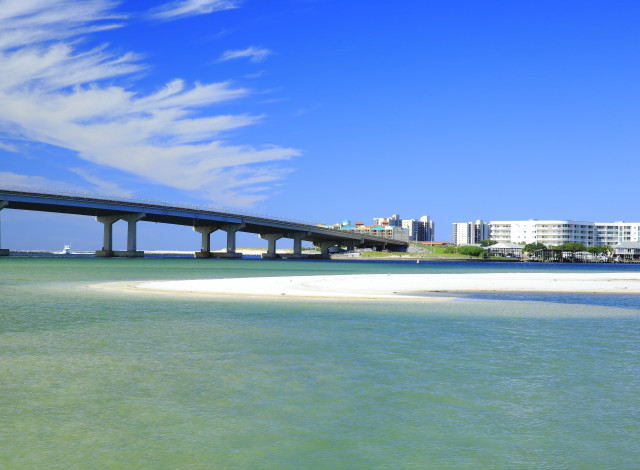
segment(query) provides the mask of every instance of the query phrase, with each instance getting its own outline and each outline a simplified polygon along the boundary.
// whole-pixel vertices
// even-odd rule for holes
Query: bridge
[[[276,258],[276,242],[283,238],[293,239],[293,253],[286,258],[303,258],[302,241],[311,242],[320,249],[319,257],[328,258],[331,247],[346,247],[348,251],[357,248],[368,248],[379,250],[405,251],[408,246],[406,242],[316,226],[306,222],[204,206],[120,198],[34,190],[27,188],[0,188],[0,210],[12,209],[83,215],[93,217],[105,227],[101,249],[95,251],[98,257],[135,257],[144,256],[144,252],[137,250],[136,228],[139,221],[187,226],[201,234],[201,250],[194,253],[196,257],[239,258],[243,254],[236,252],[236,232],[245,232],[257,234],[268,242],[268,249],[262,258]],[[113,224],[120,220],[127,221],[127,251],[113,251]],[[221,251],[211,251],[210,235],[217,230],[226,232],[226,247]],[[0,255],[9,255],[9,250],[0,247]]]

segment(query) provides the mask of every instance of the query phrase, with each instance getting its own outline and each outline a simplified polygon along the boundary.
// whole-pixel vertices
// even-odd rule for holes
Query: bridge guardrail
[[[361,235],[349,232],[343,232],[332,227],[322,227],[313,222],[308,220],[286,217],[278,217],[246,210],[226,208],[221,206],[181,203],[141,198],[129,198],[118,196],[101,194],[97,193],[62,190],[30,186],[12,185],[0,185],[0,191],[34,195],[45,197],[58,197],[96,202],[111,202],[133,204],[150,207],[169,209],[182,209],[204,213],[212,213],[220,215],[246,217],[269,223],[283,223],[294,224],[307,229],[322,233],[340,232],[346,238],[357,237],[384,242],[393,242],[404,243],[400,241],[369,235]]]

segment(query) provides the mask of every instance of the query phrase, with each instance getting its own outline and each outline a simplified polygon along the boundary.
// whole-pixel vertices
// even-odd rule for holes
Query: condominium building
[[[398,214],[394,214],[390,217],[378,218],[374,218],[374,225],[385,226],[402,227],[402,220]]]
[[[595,226],[596,245],[608,245],[612,246],[618,243],[633,242],[640,242],[640,223],[628,223],[621,221],[617,221],[615,222],[604,223],[596,222]]]
[[[428,216],[423,216],[419,219],[408,219],[402,220],[402,227],[409,230],[409,236],[411,241],[434,241],[435,224]]]
[[[460,223],[453,223],[452,238],[452,243],[456,245],[474,244],[486,239],[489,238],[489,225],[480,219],[474,222]]]
[[[589,222],[562,220],[541,220],[531,219],[527,221],[490,221],[490,238],[495,241],[502,242],[522,243],[526,244],[533,243],[541,243],[547,246],[555,246],[571,242],[578,242],[588,246],[594,246],[594,238],[595,228],[593,223]]]
[[[409,241],[409,231],[401,227],[392,226],[387,224],[383,225],[366,225],[362,222],[358,221],[353,225],[349,219],[345,219],[342,223],[332,225],[318,224],[320,226],[337,230],[350,231],[360,234],[365,235],[375,236],[388,239],[407,242]]]
[[[374,218],[374,225],[384,227],[388,226],[395,227],[400,227],[409,230],[409,241],[433,241],[435,232],[435,223],[427,216],[423,216],[419,219],[402,219],[398,214],[394,214],[390,217],[378,218]]]
[[[582,221],[560,220],[543,220],[532,219],[525,221],[493,221],[489,222],[491,239],[500,242],[507,242],[528,244],[529,243],[541,243],[547,246],[555,246],[567,243],[581,243],[586,246],[605,245],[614,245],[620,242],[635,242],[640,241],[640,223],[627,223],[623,222],[601,223]]]

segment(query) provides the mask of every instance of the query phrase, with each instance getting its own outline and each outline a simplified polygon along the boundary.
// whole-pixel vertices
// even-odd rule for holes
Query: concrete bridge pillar
[[[293,239],[293,252],[294,256],[301,256],[302,254],[302,240],[306,235],[306,233],[294,233],[292,237]]]
[[[317,246],[319,246],[321,251],[321,257],[326,258],[330,257],[329,256],[329,248],[330,248],[336,245],[336,242],[332,241],[320,241],[322,242],[318,242]]]
[[[260,238],[268,240],[268,248],[267,253],[262,253],[262,258],[273,259],[271,258],[276,258],[276,241],[283,237],[285,235],[281,233],[273,233],[269,234],[260,234]]]
[[[103,248],[95,253],[97,257],[139,257],[144,256],[144,253],[136,250],[136,223],[147,215],[143,213],[132,213],[106,216],[97,216],[96,220],[104,225]],[[113,251],[112,234],[112,225],[120,219],[128,221],[127,251]]]
[[[96,251],[96,256],[103,257],[109,257],[113,256],[112,237],[112,227],[115,222],[119,220],[119,216],[97,216],[95,220],[105,225],[104,226],[103,239],[103,243],[102,250]]]
[[[1,246],[1,221],[0,224],[0,256],[8,256],[9,254],[9,250],[7,249],[2,249]],[[0,211],[4,208],[8,206],[8,201],[4,200],[0,200]]]
[[[126,257],[132,257],[143,256],[143,252],[138,252],[136,247],[137,243],[137,233],[136,226],[137,222],[147,215],[144,213],[135,213],[120,217],[124,220],[128,222],[127,252]]]
[[[211,257],[210,235],[214,232],[219,229],[219,225],[209,225],[207,226],[194,226],[193,229],[195,231],[201,233],[202,237],[201,247],[201,251],[195,253],[195,256],[199,258],[202,257]]]
[[[236,253],[236,232],[240,231],[246,227],[246,224],[242,223],[238,224],[225,224],[221,226],[221,229],[227,232],[226,255],[225,253],[224,257],[236,258],[235,257],[241,258],[242,254],[240,253]]]

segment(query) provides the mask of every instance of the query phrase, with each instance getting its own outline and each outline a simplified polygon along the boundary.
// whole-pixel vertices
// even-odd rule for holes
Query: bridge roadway
[[[114,256],[135,257],[145,255],[136,248],[136,223],[142,221],[189,226],[201,234],[201,250],[195,253],[195,257],[241,257],[241,253],[236,253],[236,231],[254,233],[268,241],[268,252],[263,254],[263,258],[276,258],[276,241],[283,238],[293,239],[293,255],[286,255],[287,258],[302,258],[301,241],[308,241],[320,248],[320,257],[328,257],[330,248],[336,246],[346,246],[349,251],[355,248],[389,249],[393,251],[404,251],[409,245],[405,242],[315,226],[307,223],[258,215],[236,213],[225,210],[152,201],[141,201],[37,191],[29,189],[0,188],[0,211],[4,208],[91,216],[104,225],[103,247],[96,251],[96,256],[110,257]],[[112,224],[119,220],[128,222],[127,251],[114,251],[112,244]],[[210,236],[216,229],[227,232],[227,247],[222,251],[211,252]],[[8,249],[0,250],[0,254],[8,254]]]

